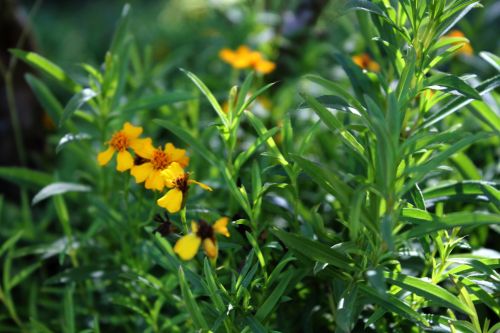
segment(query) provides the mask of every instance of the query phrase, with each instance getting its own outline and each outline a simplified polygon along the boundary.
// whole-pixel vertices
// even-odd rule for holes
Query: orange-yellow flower
[[[473,55],[473,49],[470,44],[471,43],[465,42],[458,42],[454,45],[462,44],[462,47],[460,48],[458,52],[465,55],[469,56]],[[465,38],[465,35],[459,30],[452,30],[446,35],[447,37],[456,38]]]
[[[263,58],[261,53],[253,50],[243,45],[238,47],[235,51],[227,48],[222,49],[219,53],[219,57],[224,61],[228,63],[236,69],[252,68],[258,72],[263,74],[267,74],[271,72],[275,69],[276,65],[272,62]]]
[[[152,144],[146,146],[140,154],[140,163],[136,163],[131,169],[131,173],[135,178],[137,183],[145,182],[145,188],[162,191],[165,186],[165,182],[160,173],[167,168],[171,163],[176,162],[183,168],[189,164],[189,157],[185,155],[186,151],[183,149],[177,149],[172,143],[167,143],[164,149],[158,148],[154,148]]]
[[[363,69],[365,69],[369,70],[373,72],[377,72],[381,70],[379,64],[372,59],[369,54],[365,53],[361,54],[352,56],[352,61],[357,65]]]
[[[207,256],[211,259],[216,259],[218,255],[218,247],[215,235],[220,234],[229,237],[230,235],[227,226],[229,219],[226,217],[221,217],[212,225],[210,225],[206,222],[200,219],[199,223],[192,222],[191,226],[192,232],[180,238],[176,243],[174,247],[174,252],[178,254],[182,260],[191,260],[196,254],[201,244],[203,248]]]
[[[142,127],[136,127],[128,122],[126,122],[121,130],[113,134],[111,140],[107,142],[109,147],[104,151],[98,154],[97,158],[98,162],[101,166],[108,164],[116,151],[117,153],[117,164],[116,169],[121,172],[128,170],[134,165],[134,160],[128,149],[131,149],[137,154],[141,154],[147,145],[152,143],[150,138],[139,139],[139,137],[143,131]]]
[[[184,205],[187,193],[191,184],[196,184],[205,190],[212,191],[210,187],[197,181],[189,179],[189,173],[185,172],[179,163],[174,162],[169,165],[169,167],[161,172],[161,176],[162,176],[166,186],[170,189],[164,196],[157,200],[157,204],[171,213],[177,213]]]

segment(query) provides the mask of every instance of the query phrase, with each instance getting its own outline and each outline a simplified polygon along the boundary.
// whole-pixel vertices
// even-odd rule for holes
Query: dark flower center
[[[198,224],[198,227],[197,236],[203,240],[208,238],[213,239],[214,237],[214,232],[213,227],[203,220],[200,220]]]
[[[186,193],[188,190],[188,184],[189,174],[187,173],[183,173],[185,174],[175,179],[173,183],[174,183],[175,187],[182,191],[184,193]]]

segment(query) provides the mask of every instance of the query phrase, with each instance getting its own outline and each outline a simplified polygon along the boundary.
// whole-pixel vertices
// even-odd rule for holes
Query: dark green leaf
[[[273,229],[272,232],[290,248],[295,251],[311,259],[311,260],[329,264],[347,271],[352,271],[355,265],[346,257],[338,251],[318,241],[315,241],[299,235],[288,233],[278,229]]]

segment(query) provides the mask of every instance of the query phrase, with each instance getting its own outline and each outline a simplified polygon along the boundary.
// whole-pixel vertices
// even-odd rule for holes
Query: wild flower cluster
[[[146,189],[163,192],[164,188],[168,188],[167,193],[157,200],[157,204],[165,209],[170,213],[176,213],[185,208],[190,185],[195,184],[208,191],[213,191],[209,186],[190,178],[190,174],[184,170],[189,165],[189,159],[184,149],[178,149],[171,143],[166,143],[164,149],[154,147],[151,138],[139,138],[143,131],[143,127],[137,127],[127,121],[120,130],[115,133],[107,143],[108,148],[97,156],[98,163],[103,166],[109,163],[115,153],[117,154],[116,163],[116,170],[122,172],[130,170],[130,174],[134,177],[137,183],[143,183]],[[215,235],[219,234],[230,237],[227,227],[229,221],[228,217],[223,217],[214,222],[213,226],[202,220],[197,223],[193,221],[191,225],[191,233],[185,235],[179,239],[175,245],[174,250],[183,260],[193,259],[202,243],[206,254],[211,260],[216,260],[218,255],[218,247]],[[169,230],[167,225],[162,228]],[[131,151],[135,154],[132,157]]]

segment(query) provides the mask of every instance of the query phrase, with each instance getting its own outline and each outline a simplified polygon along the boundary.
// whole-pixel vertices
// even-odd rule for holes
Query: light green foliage
[[[217,52],[235,39],[241,44],[241,31],[218,31],[216,35],[226,44],[213,44],[210,35],[195,51],[177,50],[160,61],[132,33],[134,11],[126,4],[109,48],[98,66],[82,63],[74,74],[36,53],[13,49],[10,53],[50,79],[46,82],[28,73],[25,78],[42,108],[56,126],[48,142],[58,160],[41,172],[27,167],[0,167],[0,177],[23,189],[20,206],[0,197],[0,270],[0,331],[11,332],[380,332],[494,332],[499,329],[500,258],[496,242],[500,231],[499,139],[499,58],[491,52],[474,50],[479,56],[463,55],[463,46],[474,38],[447,35],[469,12],[484,11],[478,1],[452,0],[347,0],[327,6],[318,26],[339,31],[338,44],[354,41],[370,54],[372,67],[363,68],[341,48],[314,40],[304,44],[304,58],[287,58],[286,43],[278,47],[279,38],[265,42],[259,50],[283,58],[272,77],[234,69],[217,58]],[[109,139],[126,121],[144,128],[143,136],[151,137],[157,146],[172,142],[189,153],[191,178],[210,185],[212,193],[191,186],[184,211],[164,217],[164,210],[155,203],[163,193],[147,190],[127,172],[116,172],[114,162],[101,168],[95,160]],[[181,261],[174,245],[189,229],[190,220],[214,221],[223,216],[229,217],[230,238],[218,237],[218,258],[207,258],[200,250],[192,261]],[[216,26],[214,18],[235,8],[247,14],[239,29],[262,31],[260,1],[250,4],[220,4],[220,8],[197,12],[209,27]],[[301,69],[302,78],[287,76],[284,66],[288,61]],[[486,67],[492,75],[459,64],[465,60]],[[183,58],[194,52],[194,65]],[[311,74],[310,62],[318,62],[315,73]]]

